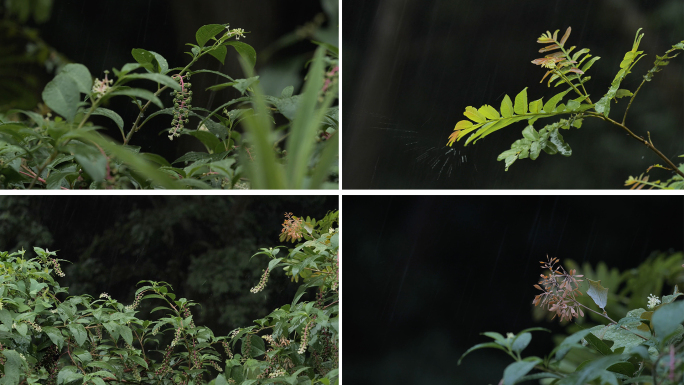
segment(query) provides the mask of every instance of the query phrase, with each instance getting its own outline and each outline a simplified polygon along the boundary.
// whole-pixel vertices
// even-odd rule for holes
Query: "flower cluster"
[[[162,363],[162,365],[155,371],[155,375],[159,376],[163,376],[168,372],[170,371],[169,363],[170,365],[171,353],[173,352],[173,348],[174,344],[167,346],[166,350]]]
[[[100,294],[99,298],[105,298],[111,300],[111,296],[107,293],[105,292],[101,294]]]
[[[650,295],[648,298],[648,308],[651,309],[655,308],[655,307],[661,303],[660,299],[652,294],[650,294]]]
[[[257,293],[263,290],[268,280],[269,273],[269,269],[267,268],[264,272],[258,285],[250,289],[250,292],[255,293]]]
[[[285,213],[286,218],[282,224],[283,228],[281,231],[281,240],[285,239],[286,241],[290,241],[294,242],[302,237],[303,231],[303,223],[302,219],[295,216],[291,213]]]
[[[174,338],[170,346],[173,347],[179,342],[181,335],[181,327],[180,327],[176,329],[175,333]]]
[[[105,71],[105,79],[101,80],[96,78],[93,85],[92,89],[93,97],[96,99],[102,98],[110,88],[113,83],[113,78],[112,80],[108,79],[108,72],[110,71]]]
[[[187,123],[189,123],[189,114],[192,107],[191,103],[192,101],[192,92],[190,89],[192,85],[189,81],[189,75],[182,76],[180,75],[174,75],[173,78],[179,81],[181,88],[181,92],[173,91],[171,94],[174,98],[173,116],[172,125],[173,127],[169,130],[170,134],[168,138],[172,141],[174,137],[179,137],[182,130]]]
[[[228,31],[228,32],[231,36],[235,36],[236,40],[239,40],[241,36],[242,37],[244,38],[245,37],[244,34],[245,33],[244,29],[240,28],[237,28],[233,29]],[[229,28],[227,27],[226,27],[227,29]]]
[[[141,291],[143,292],[138,293],[135,298],[133,304],[126,306],[126,309],[131,310],[132,310],[136,309],[140,302],[145,292],[146,291]]]
[[[51,258],[47,261],[47,265],[53,265],[55,273],[60,277],[64,277],[65,275],[61,269],[59,262],[58,263],[57,259]]]
[[[42,332],[42,329],[40,325],[36,324],[36,323],[29,320],[24,320],[25,323],[29,324],[32,328],[38,332]]]
[[[549,275],[541,274],[541,280],[534,287],[544,292],[536,296],[533,302],[534,306],[546,306],[548,310],[555,313],[554,317],[559,316],[561,320],[570,320],[574,317],[584,316],[581,306],[575,298],[575,294],[583,295],[578,289],[579,283],[583,281],[577,279],[583,275],[577,275],[574,269],[567,273],[562,266],[554,267],[559,262],[557,258],[548,259],[547,255],[547,262],[541,261],[542,268],[551,270]]]
[[[298,351],[299,354],[304,354],[307,348],[307,341],[310,329],[314,323],[312,319],[305,327],[302,337],[301,343],[299,348]]]
[[[228,357],[231,359],[233,359],[233,355],[230,348],[229,344],[225,341],[221,341],[222,344]]]

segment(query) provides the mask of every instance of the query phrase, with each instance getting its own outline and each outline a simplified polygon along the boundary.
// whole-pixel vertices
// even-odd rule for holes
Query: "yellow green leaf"
[[[466,117],[478,123],[484,123],[486,122],[486,118],[478,112],[478,110],[471,106],[467,106],[465,111],[464,114]]]
[[[511,100],[509,96],[507,95],[506,94],[501,104],[501,113],[504,118],[512,117],[513,113],[513,105]]]
[[[497,110],[491,106],[484,104],[478,111],[479,113],[487,118],[492,120],[499,119],[501,118]]]

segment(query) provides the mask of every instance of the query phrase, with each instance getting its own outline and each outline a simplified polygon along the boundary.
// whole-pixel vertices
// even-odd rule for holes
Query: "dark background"
[[[338,209],[338,196],[80,196],[64,197],[50,196],[0,196],[0,251],[12,251],[25,248],[28,256],[34,257],[33,246],[57,252],[57,258],[68,260],[61,265],[66,277],[57,279],[60,285],[69,287],[69,293],[75,295],[88,294],[96,298],[104,291],[125,305],[132,303],[140,280],[166,281],[171,284],[178,298],[184,297],[201,304],[192,310],[197,324],[210,327],[216,335],[227,334],[232,328],[250,326],[253,320],[267,315],[275,308],[291,302],[298,285],[291,283],[281,270],[272,273],[264,291],[257,294],[248,291],[257,284],[269,260],[262,256],[249,260],[261,247],[293,246],[279,241],[285,211],[300,216],[322,219],[328,211]],[[152,301],[144,301],[138,318],[147,319],[147,312],[157,305]]]
[[[345,303],[344,330],[344,381],[356,384],[497,384],[501,378],[504,368],[513,361],[500,350],[486,349],[472,353],[457,367],[458,358],[471,346],[490,340],[480,332],[494,331],[504,334],[538,326],[549,328],[555,333],[565,332],[556,320],[533,322],[531,301],[538,292],[533,286],[542,272],[538,261],[551,257],[596,265],[601,261],[622,271],[636,267],[655,251],[670,253],[684,250],[684,197],[572,196],[467,196],[383,197],[345,196],[343,200],[345,220],[344,246],[346,255],[343,282]],[[523,352],[523,356],[548,354],[553,347],[553,335],[534,331],[531,345]],[[663,292],[671,293],[672,288],[666,287]]]
[[[126,63],[135,62],[131,54],[132,49],[141,48],[159,53],[168,60],[170,68],[185,66],[192,58],[183,52],[191,50],[185,43],[196,44],[195,33],[202,25],[230,23],[230,28],[242,28],[249,33],[241,41],[253,46],[257,53],[256,70],[265,93],[278,96],[283,88],[292,85],[298,93],[306,70],[304,66],[317,47],[308,40],[317,40],[338,44],[338,21],[337,0],[308,0],[293,2],[270,0],[239,1],[235,0],[205,0],[197,1],[169,0],[110,0],[98,1],[76,0],[54,0],[49,21],[38,25],[30,19],[26,25],[35,28],[42,39],[68,60],[84,64],[95,78],[104,78],[103,71],[121,67]],[[203,150],[203,146],[195,139],[183,137],[178,141],[169,141],[165,135],[159,135],[161,131],[170,127],[171,116],[164,115],[150,121],[144,129],[134,135],[131,145],[143,146],[143,151],[157,153],[172,161],[191,149]],[[193,77],[193,106],[211,109],[239,96],[239,92],[231,88],[216,92],[211,101],[212,93],[203,91],[208,87],[228,81],[216,75],[200,74]],[[223,65],[212,57],[200,59],[192,68],[220,71],[236,79],[244,78],[235,50],[231,48]],[[122,115],[126,132],[130,129],[139,111],[126,98],[114,98],[107,107]],[[26,65],[21,76],[28,76],[29,69],[42,75],[33,86],[38,100],[45,83],[55,75],[42,68]],[[121,141],[119,130],[108,119],[94,117],[94,123],[110,128],[106,133]],[[305,33],[302,27],[318,19],[318,25]],[[130,85],[151,89],[152,83],[134,82]],[[26,48],[21,41],[11,41],[20,52]],[[6,11],[0,5],[0,16],[14,20]],[[167,106],[171,104],[171,97],[164,93],[162,100]],[[190,127],[200,122],[191,118]],[[0,44],[0,52],[7,48]],[[0,73],[0,78],[10,75]]]
[[[519,160],[505,173],[503,163],[495,159],[520,137],[525,124],[518,123],[501,130],[474,145],[463,146],[465,140],[455,143],[451,152],[445,145],[456,123],[461,120],[466,106],[489,104],[498,109],[505,94],[513,98],[526,86],[529,99],[548,98],[563,90],[538,83],[546,71],[529,62],[541,56],[536,40],[544,31],[560,29],[560,37],[569,25],[573,28],[567,45],[591,49],[591,54],[601,57],[587,73],[593,78],[584,85],[595,102],[607,91],[625,53],[631,49],[638,27],[646,34],[639,47],[648,55],[636,65],[621,87],[634,91],[658,55],[684,39],[684,3],[680,0],[543,0],[521,1],[499,0],[348,0],[343,3],[344,94],[345,106],[343,113],[346,130],[343,142],[344,188],[393,188],[391,189],[494,188],[506,189],[529,188],[621,188],[629,175],[638,176],[652,164],[663,162],[655,154],[614,127],[597,119],[585,120],[582,128],[562,132],[573,151],[571,158],[543,153],[536,161]],[[642,137],[650,130],[654,145],[677,164],[676,157],[684,152],[684,68],[681,55],[641,89],[630,110],[626,125]],[[622,117],[627,101],[612,106],[610,117]],[[667,171],[653,171],[653,179],[669,179]],[[543,119],[535,124],[537,130],[559,119]]]

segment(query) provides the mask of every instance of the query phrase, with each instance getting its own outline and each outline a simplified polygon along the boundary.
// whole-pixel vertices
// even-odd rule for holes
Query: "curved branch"
[[[635,134],[630,130],[623,124],[609,118],[601,114],[589,112],[586,115],[597,118],[602,119],[615,125],[621,128],[626,131],[629,135],[643,144],[653,151],[671,167],[671,169],[683,178],[684,178],[684,173],[668,158],[654,146],[650,140],[647,140],[642,137]]]

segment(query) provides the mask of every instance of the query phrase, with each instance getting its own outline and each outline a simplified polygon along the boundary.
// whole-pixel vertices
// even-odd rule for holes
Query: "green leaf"
[[[623,360],[622,355],[609,355],[611,356],[602,357],[589,362],[589,363],[580,368],[575,372],[560,380],[557,384],[560,385],[583,385],[592,381],[597,378],[601,377],[607,368],[614,364]]]
[[[152,51],[147,51],[150,53],[154,56],[159,66],[158,67],[156,72],[159,72],[163,74],[167,73],[169,69],[167,60],[161,55],[157,53]]]
[[[281,98],[275,99],[273,102],[279,112],[289,120],[293,120],[295,118],[299,103],[301,99],[301,95],[296,95],[291,97]]]
[[[542,360],[538,359],[533,361],[521,361],[515,362],[511,364],[504,370],[503,385],[511,385],[515,384],[518,379],[525,375],[537,365]]]
[[[526,333],[519,334],[515,339],[512,344],[511,348],[514,352],[519,353],[526,348],[529,344],[532,338],[532,334],[528,332],[524,332]]]
[[[221,45],[221,46],[216,47],[207,52],[221,62],[221,64],[225,64],[225,58],[227,54],[227,49],[225,46]]]
[[[116,369],[112,365],[105,361],[94,361],[87,364],[87,367],[95,367],[104,369],[108,370],[111,372],[113,377],[115,372],[116,374]]]
[[[568,90],[565,91],[555,95],[547,101],[544,105],[543,110],[547,113],[551,113],[555,110],[557,103],[570,91]]]
[[[233,46],[238,53],[250,66],[250,68],[254,68],[256,61],[256,52],[253,47],[248,44],[242,42],[236,41],[229,41],[223,44],[229,46]]]
[[[199,131],[191,131],[186,133],[200,140],[210,152],[220,144],[221,144],[220,140],[212,133],[207,131],[203,131],[197,130]]]
[[[219,374],[215,380],[214,383],[214,385],[228,385],[228,384],[223,374]]]
[[[107,159],[97,148],[80,143],[76,143],[72,142],[69,146],[74,155],[75,159],[95,182],[102,182],[105,178],[107,170]]]
[[[605,311],[605,307],[607,302],[608,289],[601,286],[600,281],[594,281],[590,279],[586,279],[590,287],[586,293],[595,301],[596,305]]]
[[[61,350],[63,346],[64,338],[60,331],[56,328],[47,326],[43,326],[42,328],[52,342],[54,344]]]
[[[59,76],[63,76],[72,79],[77,86],[79,92],[86,94],[90,94],[92,92],[93,82],[92,77],[88,69],[82,64],[73,63],[65,65],[61,71],[60,70]]]
[[[203,47],[207,42],[221,32],[226,30],[225,26],[218,24],[208,24],[210,25],[205,25],[199,28],[196,33],[196,40],[198,43],[199,47]]]
[[[131,330],[128,326],[124,325],[119,325],[119,332],[121,337],[130,345],[132,345],[133,341],[132,331]]]
[[[607,370],[616,373],[622,374],[630,377],[636,372],[636,368],[635,367],[632,363],[628,362],[619,362],[617,363],[612,365],[607,368]]]
[[[585,63],[581,69],[581,71],[586,72],[596,61],[600,59],[600,57],[596,56]]]
[[[600,353],[605,356],[610,355],[614,352],[601,340],[591,333],[588,333],[585,337],[586,341],[590,344]]]
[[[566,156],[571,156],[572,152],[571,148],[568,144],[564,142],[563,138],[558,129],[557,129],[550,132],[549,137],[549,142],[553,143],[556,147],[557,151],[561,153],[561,155]]]
[[[122,89],[120,88],[114,91],[110,92],[106,94],[107,97],[111,97],[119,95],[123,95],[128,96],[134,98],[140,98],[152,101],[156,105],[160,108],[164,108],[162,103],[160,99],[153,93],[145,89],[129,88],[124,88]]]
[[[543,98],[540,98],[540,99],[530,102],[529,107],[529,112],[535,114],[541,113],[540,112],[542,108],[542,102]]]
[[[320,126],[327,109],[336,97],[333,93],[329,94],[320,106],[318,102],[318,94],[323,85],[324,71],[324,59],[325,49],[319,47],[316,52],[305,83],[301,97],[286,146],[288,157],[285,180],[289,188],[303,188],[305,175],[307,174],[314,150],[316,133]]]
[[[477,109],[471,106],[467,106],[464,113],[464,116],[477,123],[484,123],[488,120],[482,115],[481,115]]]
[[[534,128],[532,125],[528,125],[522,132],[523,137],[532,141],[536,141],[540,138],[539,134]]]
[[[480,334],[490,337],[496,341],[504,341],[506,338],[501,335],[500,333],[494,332],[484,332]]]
[[[527,101],[527,88],[526,86],[515,98],[515,103],[514,110],[516,114],[521,115],[526,114],[528,106]]]
[[[105,108],[99,107],[92,113],[92,115],[96,115],[108,117],[109,118],[115,122],[123,136],[125,137],[125,134],[123,128],[123,124],[124,124],[123,120],[120,115],[113,111]]]
[[[493,348],[498,349],[506,352],[506,348],[494,342],[489,342],[487,343],[478,344],[468,349],[459,359],[457,364],[460,365],[460,364],[464,357],[473,351],[484,348]]]
[[[83,376],[83,374],[77,372],[77,368],[73,366],[66,366],[61,369],[58,375],[57,380],[57,385],[66,384],[75,381],[80,380]]]
[[[651,324],[659,341],[665,341],[682,326],[681,325],[684,321],[684,301],[678,301],[659,307],[654,313],[651,320]]]
[[[633,96],[632,92],[626,89],[618,89],[615,96],[617,98],[619,98]]]
[[[42,93],[43,100],[47,106],[55,112],[62,116],[69,122],[73,121],[78,109],[78,104],[80,101],[79,87],[73,79],[67,76],[58,75],[46,85]]]
[[[501,104],[501,113],[504,118],[508,118],[512,116],[514,111],[513,105],[509,96],[507,95],[506,94]]]
[[[488,119],[493,120],[500,119],[501,117],[497,111],[496,109],[489,105],[484,104],[478,111],[481,115],[486,117]]]
[[[136,48],[137,49],[132,49],[131,53],[133,57],[137,62],[150,71],[154,71],[154,66],[152,65],[155,60],[155,55],[148,51],[144,49]]]
[[[561,344],[556,348],[555,359],[559,361],[563,359],[570,349],[576,347],[582,347],[579,343],[585,336],[591,333],[591,329],[584,329],[569,336],[565,338]]]
[[[247,89],[253,85],[258,83],[258,76],[257,76],[246,79],[237,79],[231,82],[215,85],[207,88],[207,90],[216,91],[229,87],[233,87],[240,91],[243,96]]]
[[[76,342],[79,346],[82,346],[85,341],[87,337],[87,333],[83,325],[82,324],[74,323],[70,323],[68,326],[69,329]]]
[[[0,380],[0,385],[18,385],[24,372],[24,361],[15,350],[4,349],[0,352],[6,357],[6,361],[4,364],[4,376]]]

